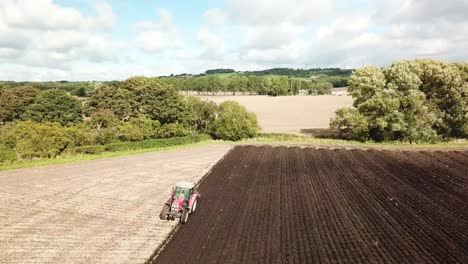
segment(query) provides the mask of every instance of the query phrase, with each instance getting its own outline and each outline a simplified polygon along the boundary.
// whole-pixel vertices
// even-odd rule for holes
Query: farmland
[[[186,225],[182,226],[153,261],[153,263],[172,263],[175,258],[178,263],[468,263],[468,191],[468,151],[433,152],[427,151],[408,151],[360,150],[244,146],[233,149],[201,184],[199,190],[203,195],[199,208]]]
[[[353,101],[350,96],[331,96],[325,95],[323,96],[282,96],[278,97],[258,96],[204,96],[203,99],[211,100],[218,103],[229,100],[233,100],[246,107],[248,111],[254,112],[257,116],[260,125],[263,129],[262,131],[268,133],[307,133],[308,130],[318,128],[329,128],[329,124],[330,118],[334,116],[335,111],[340,108],[351,106]]]
[[[158,213],[177,180],[198,181],[232,147],[223,145],[212,145],[128,156],[116,158],[42,167],[33,169],[25,169],[0,172],[0,263],[144,263],[177,223],[158,220]]]

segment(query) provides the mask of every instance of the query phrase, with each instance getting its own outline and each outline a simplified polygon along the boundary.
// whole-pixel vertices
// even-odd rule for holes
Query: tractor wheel
[[[170,206],[166,204],[165,204],[162,209],[159,216],[161,220],[167,220],[168,218],[168,214],[170,210]]]
[[[184,209],[184,210],[180,219],[180,223],[183,224],[185,224],[188,220],[189,215],[190,211],[189,209]]]
[[[195,212],[197,205],[197,200],[195,200],[192,206],[191,213]]]

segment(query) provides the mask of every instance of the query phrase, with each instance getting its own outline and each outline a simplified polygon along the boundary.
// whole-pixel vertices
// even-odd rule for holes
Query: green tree
[[[229,78],[228,91],[232,92],[233,94],[234,96],[236,92],[244,92],[248,90],[248,80],[246,76],[236,75],[233,76]]]
[[[356,109],[352,108],[342,108],[336,111],[336,116],[330,120],[330,127],[334,128],[339,130],[340,136],[345,139],[353,139],[363,141],[369,140],[369,131],[367,118],[363,115]]]
[[[147,116],[153,120],[157,120],[162,124],[179,122],[183,123],[187,121],[188,111],[183,97],[174,87],[166,85],[156,78],[134,77],[122,82],[121,89],[127,94],[126,98],[130,101],[131,108],[130,115],[132,117],[137,117],[142,114]]]
[[[314,83],[310,85],[309,92],[309,94],[316,95],[320,95],[331,94],[331,89],[332,91],[333,86],[331,83],[327,82],[317,82],[319,83]]]
[[[39,123],[32,121],[23,121],[15,123],[9,123],[6,127],[2,128],[1,139],[5,146],[9,149],[14,150],[21,159],[44,158],[49,158],[54,157],[63,152],[72,141],[65,128],[58,123],[53,123],[49,122]]]
[[[466,64],[448,64],[438,61],[425,59],[423,60],[416,60],[413,70],[418,76],[421,81],[420,90],[425,93],[429,106],[438,119],[434,125],[437,132],[444,137],[467,137],[466,128],[468,121],[468,76]]]
[[[189,122],[193,132],[208,133],[209,126],[213,123],[216,118],[218,107],[215,102],[202,100],[200,98],[192,96],[187,96],[187,104],[190,114]]]
[[[18,86],[20,87],[11,88],[6,90],[0,94],[0,123],[10,122],[19,119],[26,110],[34,101],[40,92],[34,88],[30,86]]]
[[[413,142],[434,142],[440,138],[459,137],[467,137],[466,126],[468,122],[467,107],[467,84],[464,75],[464,66],[445,63],[433,60],[400,61],[383,70],[372,66],[355,71],[351,77],[349,91],[353,97],[355,110],[342,110],[337,113],[337,117],[331,121],[331,126],[340,130],[345,137],[364,140],[362,129],[356,132],[350,133],[350,127],[367,127],[368,133],[368,138],[377,141],[390,141],[397,140]]]
[[[28,120],[32,120],[38,122],[43,122],[47,121],[52,122],[57,122],[63,125],[66,125],[75,123],[79,123],[83,121],[83,113],[80,101],[66,93],[64,90],[52,89],[43,92],[37,97],[32,105],[31,104],[22,116],[23,119]]]
[[[89,116],[94,112],[109,110],[118,118],[123,121],[133,118],[137,118],[142,114],[153,120],[157,120],[162,124],[178,122],[183,123],[187,122],[188,111],[183,96],[172,86],[157,78],[133,77],[122,82],[118,87],[110,86],[104,86],[97,90],[86,106],[86,114]]]
[[[101,86],[95,90],[95,93],[91,97],[89,101],[85,105],[85,112],[87,116],[91,116],[93,113],[97,113],[101,112],[108,111],[112,112],[117,118],[121,120],[125,120],[130,118],[132,114],[131,107],[131,103],[129,99],[130,95],[125,91],[121,89],[117,86]]]
[[[211,127],[211,134],[215,139],[231,140],[235,141],[256,136],[260,128],[258,124],[256,114],[248,112],[245,108],[238,103],[234,101],[226,101],[221,103],[219,107],[219,113],[217,119],[213,123]]]
[[[271,87],[269,90],[269,91],[268,95],[275,96],[283,96],[288,94],[289,88],[289,82],[287,77],[282,76],[280,77],[272,77],[271,80]]]

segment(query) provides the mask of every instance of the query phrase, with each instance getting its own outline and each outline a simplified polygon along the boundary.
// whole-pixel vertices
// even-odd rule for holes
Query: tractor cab
[[[185,203],[183,204],[186,206],[187,206],[190,196],[192,193],[194,188],[194,184],[189,182],[178,182],[177,181],[176,186],[174,189],[174,199],[183,199]]]
[[[173,220],[176,218],[180,218],[180,223],[185,223],[188,219],[188,215],[194,212],[196,208],[199,195],[198,191],[195,190],[195,184],[190,182],[185,181],[181,181],[176,183],[175,187],[173,189],[170,197],[163,207],[160,214],[161,219]]]

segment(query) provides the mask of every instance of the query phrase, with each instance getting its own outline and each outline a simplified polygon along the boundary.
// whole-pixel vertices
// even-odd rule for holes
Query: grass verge
[[[372,147],[408,147],[435,148],[458,147],[468,147],[468,140],[464,139],[458,139],[447,142],[440,142],[435,144],[421,143],[393,142],[364,142],[335,139],[321,138],[315,138],[310,136],[293,134],[269,133],[262,134],[259,134],[257,137],[240,141],[241,144],[295,144],[308,145],[306,144],[315,145],[332,145]]]
[[[455,147],[468,148],[468,140],[463,139],[446,142],[442,142],[435,144],[413,144],[401,142],[384,142],[380,143],[374,142],[364,142],[333,139],[316,138],[304,135],[272,133],[273,134],[261,134],[255,138],[244,140],[237,142],[218,140],[213,140],[203,137],[198,142],[184,143],[166,146],[161,146],[161,144],[146,144],[143,142],[117,143],[118,145],[103,146],[104,151],[92,154],[77,154],[70,156],[61,156],[51,159],[41,159],[29,161],[22,161],[4,164],[0,164],[0,171],[23,168],[29,168],[47,165],[68,163],[91,160],[124,156],[159,151],[179,149],[190,147],[201,146],[213,144],[230,144],[234,145],[245,144],[282,144],[305,145],[334,145],[364,147],[384,147],[427,148],[448,148]]]
[[[73,155],[67,154],[53,158],[46,159],[48,158],[25,161],[18,161],[10,163],[0,164],[0,171],[10,170],[13,169],[28,168],[56,164],[60,164],[108,158],[151,152],[177,149],[207,145],[212,143],[214,141],[205,136],[200,136],[192,142],[184,140],[173,140],[178,138],[172,138],[165,140],[153,140],[137,142],[128,142],[116,143],[103,146],[104,152],[86,154],[80,153],[74,153]],[[173,143],[172,146],[168,144]]]

